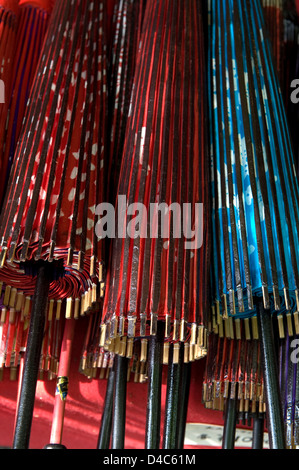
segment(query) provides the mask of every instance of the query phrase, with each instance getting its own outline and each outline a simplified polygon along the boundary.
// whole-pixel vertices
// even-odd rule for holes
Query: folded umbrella
[[[18,23],[20,10],[18,4],[18,0],[2,0],[0,4],[0,41],[1,75],[1,93],[0,124],[0,149],[3,149],[5,142],[5,135],[10,96],[11,96],[12,81],[13,79],[14,57],[17,43],[16,43]],[[4,176],[6,172],[6,162],[0,159],[1,179],[0,201],[2,200],[4,187]]]
[[[206,155],[204,81],[204,54],[201,9],[196,2],[178,2],[160,1],[154,4],[147,1],[144,16],[125,138],[117,193],[116,214],[123,216],[117,228],[107,272],[107,286],[103,310],[101,345],[108,348],[112,341],[119,343],[119,338],[126,337],[129,348],[136,338],[143,341],[144,350],[149,339],[149,394],[146,447],[159,446],[160,372],[163,346],[166,352],[170,342],[190,342],[190,359],[199,358],[205,356],[208,300],[207,290],[209,249],[208,244],[209,209],[208,188],[208,171]],[[202,242],[192,249],[186,249],[184,234],[178,235],[179,230],[187,220],[191,231],[202,229],[197,241]],[[163,224],[158,213],[151,217],[150,210],[153,204],[160,205],[167,234],[161,230]],[[190,212],[183,215],[184,204],[189,204]],[[203,204],[203,216],[196,209]],[[150,236],[156,231],[157,236]]]
[[[18,5],[16,21],[17,22],[15,40],[11,45],[12,53],[10,69],[11,73],[5,77],[4,81],[6,90],[5,103],[5,108],[1,108],[1,113],[5,113],[1,127],[1,145],[0,149],[1,173],[1,188],[0,199],[2,202],[5,191],[16,146],[20,133],[24,117],[26,106],[41,50],[48,25],[50,15],[52,11],[54,0],[41,0],[34,2],[27,0],[21,0],[15,3]],[[10,48],[6,48],[5,55]]]
[[[273,446],[284,447],[283,430],[280,406],[277,369],[277,356],[273,339],[271,320],[267,317],[270,311],[280,322],[283,315],[290,314],[290,321],[297,323],[298,307],[298,187],[286,115],[260,2],[237,1],[209,2],[209,58],[210,68],[209,83],[212,175],[214,248],[213,279],[215,305],[215,318],[222,314],[228,326],[233,318],[233,327],[238,338],[246,329],[245,319],[250,321],[252,333],[259,336],[261,342],[268,413]]]
[[[66,318],[77,317],[93,310],[97,311],[102,292],[103,270],[103,242],[98,240],[95,230],[96,207],[104,198],[105,134],[107,85],[106,66],[105,11],[102,3],[70,0],[66,2],[56,2],[45,39],[26,110],[26,116],[14,157],[1,217],[1,278],[7,290],[15,290],[24,299],[35,292],[32,312],[39,312],[40,319],[35,336],[28,333],[28,341],[35,342],[35,361],[39,359],[45,319],[50,310],[64,307]],[[27,438],[19,445],[28,446],[28,429],[25,433],[21,423],[16,426],[19,436],[23,433]],[[27,381],[24,373],[31,367],[25,359],[23,383]],[[35,315],[31,314],[30,327],[34,322]],[[20,401],[19,411],[25,408]],[[28,342],[25,356],[29,356]],[[10,295],[7,304],[13,303]],[[22,388],[21,399],[25,396]]]

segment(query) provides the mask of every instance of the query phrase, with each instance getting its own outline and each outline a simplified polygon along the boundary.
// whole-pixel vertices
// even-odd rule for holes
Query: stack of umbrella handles
[[[51,271],[47,262],[39,262],[37,268],[37,279],[30,322],[20,397],[16,419],[13,449],[25,449],[29,447],[29,443],[42,342],[43,331],[45,319],[44,313],[46,308],[51,277]],[[265,311],[262,299],[256,299],[255,303],[257,310],[262,350],[264,378],[265,383],[270,446],[273,449],[285,449],[284,423],[281,410],[278,371],[274,360],[275,348],[272,329],[271,312]],[[126,383],[128,359],[116,355],[114,368],[109,375],[101,426],[98,442],[98,449],[108,449],[111,440],[111,449],[124,449],[125,436]],[[182,361],[174,365],[170,355],[167,389],[167,398],[163,442],[163,449],[183,449],[191,371],[191,364],[184,365],[182,374]],[[162,378],[162,359],[164,331],[164,322],[158,322],[157,334],[150,338],[149,350],[148,393],[145,449],[159,449],[160,443],[161,392]],[[223,449],[234,449],[237,413],[235,400],[227,399],[223,440]],[[254,419],[253,440],[253,448],[261,448],[263,440],[264,419],[258,418]],[[61,442],[52,442],[44,449],[65,449]],[[180,384],[182,388],[183,406],[178,407]]]

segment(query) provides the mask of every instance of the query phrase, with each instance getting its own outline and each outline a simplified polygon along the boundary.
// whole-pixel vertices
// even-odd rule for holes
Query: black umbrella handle
[[[191,376],[192,364],[191,362],[185,363],[183,362],[181,375],[180,394],[180,404],[178,414],[178,449],[184,449],[184,445],[186,426],[188,407],[190,392]]]
[[[225,420],[222,444],[222,449],[227,450],[231,450],[235,448],[235,440],[237,420],[237,400],[234,398],[228,398],[226,402]]]
[[[160,437],[161,415],[161,398],[162,376],[162,361],[164,337],[164,326],[163,322],[158,322],[157,327],[157,334],[150,337],[149,344],[148,373],[148,393],[147,404],[146,427],[145,448],[155,450],[160,448]]]
[[[31,314],[25,357],[24,367],[20,397],[17,414],[13,445],[13,449],[28,449],[33,415],[36,389],[44,331],[47,302],[51,276],[46,263],[40,263],[37,268],[37,278]]]
[[[259,326],[263,367],[263,371],[265,387],[267,421],[269,429],[269,440],[271,449],[286,449],[283,414],[281,403],[279,382],[278,367],[278,363],[274,339],[273,328],[272,324],[271,311],[264,309],[263,300],[259,298],[255,300]]]
[[[264,424],[265,420],[263,415],[258,415],[253,417],[253,431],[252,438],[253,436],[252,445],[252,449],[255,450],[259,450],[263,449],[264,431]]]
[[[178,449],[178,444],[177,440],[178,432],[179,407],[183,405],[181,402],[179,406],[180,377],[182,365],[182,360],[181,356],[178,363],[174,363],[174,345],[172,343],[170,349],[170,355],[168,369],[167,385],[164,428],[163,443],[163,449]]]
[[[111,449],[117,449],[121,450],[124,449],[125,441],[125,431],[126,409],[126,398],[127,384],[128,362],[128,358],[117,355],[115,357],[114,401],[113,406],[112,428],[112,432]]]
[[[97,448],[102,450],[109,449],[110,442],[111,436],[112,425],[113,409],[113,396],[114,392],[115,372],[115,363],[114,366],[109,372],[109,376],[107,382],[105,401],[104,408],[102,416],[101,426],[97,446]]]

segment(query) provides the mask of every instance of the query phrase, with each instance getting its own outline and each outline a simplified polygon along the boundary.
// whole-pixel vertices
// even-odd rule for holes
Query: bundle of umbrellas
[[[207,357],[203,400],[208,408],[225,409],[227,414],[224,442],[231,443],[238,413],[244,421],[253,415],[260,437],[266,411],[272,447],[285,447],[283,407],[288,424],[288,441],[295,442],[298,431],[292,424],[296,411],[297,369],[290,359],[290,338],[299,333],[299,275],[298,268],[299,191],[287,119],[262,9],[259,0],[208,0],[207,41],[204,37],[203,3],[190,0],[147,2],[143,0],[121,0],[108,2],[68,0],[38,8],[29,2],[3,14],[1,51],[11,85],[7,125],[0,130],[6,143],[1,148],[4,192],[0,225],[0,276],[2,296],[0,365],[20,369],[20,382],[13,448],[28,448],[38,372],[45,372],[57,382],[50,447],[61,447],[64,411],[75,326],[81,316],[90,315],[81,360],[81,373],[91,377],[109,378],[98,447],[124,448],[126,384],[132,372],[136,382],[147,382],[148,392],[145,448],[160,448],[162,364],[168,369],[163,448],[183,447],[191,362]],[[13,45],[19,43],[15,71],[10,67]],[[108,7],[113,9],[112,29],[107,31]],[[23,18],[17,22],[18,8],[23,8]],[[33,61],[31,74],[24,64]],[[287,361],[288,374],[281,373]],[[279,9],[274,18],[282,19]],[[279,43],[275,50],[279,60]],[[205,67],[205,50],[209,59]]]
[[[51,371],[57,375],[57,361],[59,357],[63,323],[57,325],[56,320],[75,318],[97,309],[103,292],[103,242],[99,241],[95,233],[95,207],[104,200],[104,169],[105,163],[104,146],[106,134],[107,94],[105,12],[102,2],[69,1],[55,3],[26,105],[23,125],[13,157],[1,217],[1,267],[0,276],[4,290],[2,301],[4,311],[10,310],[9,321],[15,314],[20,322],[30,318],[22,383],[22,389],[31,384],[30,404],[22,401],[29,394],[21,391],[14,446],[27,446],[28,442],[36,380],[40,365],[41,353],[44,358],[41,368],[47,371],[52,358]],[[10,333],[8,341],[13,342],[14,338]]]
[[[21,365],[20,384],[13,448],[28,448],[38,371],[50,371],[49,377],[58,376],[50,447],[60,445],[72,341],[76,319],[91,313],[84,352],[90,351],[90,343],[96,338],[96,349],[109,353],[111,370],[116,367],[115,385],[120,396],[127,380],[127,359],[137,355],[137,360],[144,365],[142,377],[146,378],[147,342],[151,338],[151,354],[159,354],[156,370],[152,370],[151,385],[158,379],[155,405],[159,405],[161,389],[162,348],[155,348],[155,341],[164,346],[164,363],[188,362],[206,355],[207,295],[203,282],[207,275],[208,259],[208,187],[203,89],[204,85],[204,53],[200,7],[193,2],[160,1],[158,5],[132,0],[116,2],[114,13],[112,55],[108,76],[108,51],[106,27],[106,10],[101,2],[69,1],[55,3],[36,68],[25,109],[22,128],[9,137],[12,144],[6,163],[8,178],[1,216],[1,280],[3,288],[2,305],[2,355],[6,365]],[[121,196],[127,196],[128,206],[139,202],[148,212],[129,237],[113,239],[107,270],[107,290],[102,314],[101,304],[104,293],[104,264],[108,257],[104,237],[97,232],[96,211],[101,203],[117,198],[117,210]],[[159,410],[148,414],[155,417],[157,426],[147,425],[155,434],[147,445],[159,445]],[[113,433],[114,447],[121,446],[122,420]],[[137,237],[143,222],[148,228],[148,238]],[[151,204],[159,207],[153,222],[149,209]],[[10,109],[17,109],[18,85]],[[172,429],[176,434],[176,423],[171,423]],[[177,237],[183,229],[185,237]]]
[[[210,403],[225,396],[236,401],[237,406],[243,406],[244,400],[251,400],[249,411],[255,411],[260,400],[266,402],[271,446],[284,449],[285,440],[278,380],[278,364],[275,339],[284,338],[286,324],[289,336],[299,333],[298,326],[298,185],[287,119],[260,1],[229,0],[222,2],[209,1],[209,75],[211,158],[212,163],[213,231],[213,274],[212,279],[214,304],[212,317],[214,331],[218,336],[221,344],[221,321],[227,325],[223,335],[232,340],[230,365],[232,369],[225,375],[226,352],[218,349],[224,360],[221,365],[210,357],[207,363],[206,381],[209,391],[207,398]],[[241,352],[251,346],[242,344],[249,340],[259,340],[263,362],[262,377],[257,372],[257,344],[255,357]],[[261,386],[258,395],[253,389],[264,384],[264,399]],[[251,391],[250,396],[246,391],[246,381],[250,383]],[[231,385],[230,391],[222,389],[225,382]],[[250,361],[249,371],[243,377]],[[216,391],[213,397],[213,383]]]

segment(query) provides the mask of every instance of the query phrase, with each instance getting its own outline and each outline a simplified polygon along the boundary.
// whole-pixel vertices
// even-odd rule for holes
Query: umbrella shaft
[[[112,423],[113,409],[113,394],[114,390],[115,372],[112,368],[109,373],[109,377],[108,377],[104,408],[102,416],[101,427],[98,442],[97,448],[102,450],[109,449],[110,440],[111,436]]]
[[[27,449],[29,445],[31,426],[32,422],[37,381],[40,361],[45,321],[45,313],[48,299],[48,295],[50,282],[46,266],[41,264],[38,271],[35,292],[34,296],[27,342],[23,375],[19,404],[17,412],[17,416],[14,436],[13,449]]]
[[[124,449],[125,435],[126,404],[127,375],[128,362],[127,358],[116,355],[115,357],[116,363],[116,373],[115,378],[114,399],[113,414],[112,431],[112,440],[111,449]]]
[[[235,399],[228,398],[227,402],[227,406],[226,411],[224,431],[223,438],[222,449],[229,450],[234,449],[235,445],[235,438],[237,418],[237,403]]]
[[[165,418],[164,430],[163,449],[177,449],[178,423],[179,394],[180,376],[181,368],[181,364],[175,364],[173,361],[173,343],[170,350],[170,362],[168,368],[167,393],[166,401]]]
[[[181,400],[179,409],[178,428],[178,449],[183,449],[184,447],[185,434],[187,417],[188,406],[189,398],[190,387],[191,377],[191,363],[184,363],[183,366],[181,384]]]
[[[260,417],[255,417],[253,421],[253,438],[252,449],[256,450],[260,450],[263,449],[264,426],[264,419]]]
[[[162,375],[162,353],[164,334],[164,328],[162,323],[158,321],[157,332],[156,336],[151,336],[149,346],[148,375],[148,393],[147,406],[146,429],[145,449],[160,449],[160,431],[161,409],[161,397]]]
[[[59,395],[56,395],[55,398],[54,406],[53,419],[50,440],[51,444],[61,444],[62,440],[63,428],[64,417],[65,407],[65,401],[62,401]]]
[[[262,356],[263,362],[263,369],[265,388],[267,411],[267,418],[269,429],[269,433],[270,449],[286,449],[284,430],[284,426],[280,395],[277,361],[272,324],[271,312],[264,309],[263,302],[262,300],[258,299],[256,305],[258,316],[260,332]]]

